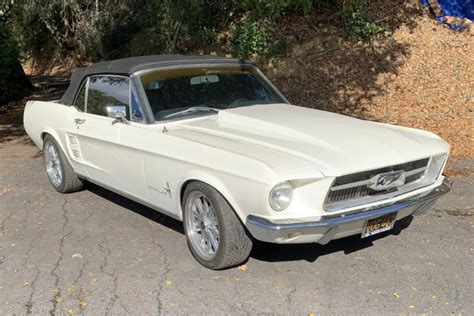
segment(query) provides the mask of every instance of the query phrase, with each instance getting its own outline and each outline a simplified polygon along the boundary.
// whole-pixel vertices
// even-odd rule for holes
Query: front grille
[[[365,185],[361,186],[353,187],[345,189],[343,189],[335,191],[330,191],[328,198],[328,202],[332,203],[333,202],[338,202],[346,200],[354,199],[377,193],[379,191],[375,191],[369,188]]]
[[[369,179],[378,174],[393,171],[404,170],[406,173],[405,185],[416,181],[420,179],[424,176],[430,158],[427,158],[402,164],[366,171],[337,177],[332,186],[329,192],[326,203],[327,204],[345,201],[370,196],[386,194],[397,190],[396,188],[383,191],[376,191],[367,187],[368,181]]]

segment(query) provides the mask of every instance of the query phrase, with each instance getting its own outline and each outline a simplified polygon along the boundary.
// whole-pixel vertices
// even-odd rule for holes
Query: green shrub
[[[250,55],[255,53],[262,52],[268,47],[268,39],[271,29],[271,25],[269,21],[256,21],[249,15],[244,15],[239,21],[231,23],[229,29],[231,37],[230,38],[230,43],[233,53],[238,56],[247,58]]]
[[[375,35],[385,30],[384,26],[376,22],[372,22],[366,21],[364,10],[365,3],[361,0],[346,0],[343,2],[342,15],[344,21],[344,25],[347,37],[351,40],[355,42],[363,40],[367,40],[371,38]]]
[[[31,85],[24,73],[18,59],[18,53],[14,44],[9,38],[1,21],[0,22],[0,105],[6,103],[12,99],[20,96],[27,91],[31,89]]]
[[[281,43],[275,50],[271,49],[273,27],[284,14],[304,14],[310,12],[316,3],[324,0],[157,0],[138,1],[134,0],[79,0],[73,1],[51,0],[46,2],[30,1],[14,1],[14,12],[11,16],[8,26],[18,41],[22,54],[42,63],[53,60],[57,62],[72,58],[79,63],[137,55],[170,53],[174,28],[178,22],[181,26],[177,52],[195,52],[208,46],[224,48],[236,55],[247,56],[256,53],[270,53],[283,50],[288,43]]]

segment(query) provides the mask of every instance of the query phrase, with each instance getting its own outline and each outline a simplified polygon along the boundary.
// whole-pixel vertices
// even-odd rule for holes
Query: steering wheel
[[[239,103],[249,101],[247,98],[240,98],[238,99],[237,99],[230,103],[228,107],[231,108],[238,106]]]

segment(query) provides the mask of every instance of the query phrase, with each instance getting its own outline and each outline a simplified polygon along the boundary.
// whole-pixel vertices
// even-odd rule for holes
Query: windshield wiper
[[[213,108],[197,106],[198,107],[192,107],[185,110],[179,111],[166,116],[165,117],[165,118],[169,118],[177,116],[182,115],[199,112],[219,112],[219,110],[215,108]]]

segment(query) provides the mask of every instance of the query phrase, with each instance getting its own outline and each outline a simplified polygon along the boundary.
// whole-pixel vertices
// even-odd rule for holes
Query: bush
[[[235,55],[246,58],[250,55],[255,53],[262,52],[268,47],[268,40],[271,28],[269,21],[256,21],[249,15],[244,15],[239,21],[231,23],[229,28],[230,36],[230,47]]]
[[[199,49],[210,46],[224,48],[235,55],[244,56],[269,51],[273,27],[283,15],[294,13],[308,13],[319,0],[218,0],[150,0],[144,1],[118,0],[78,0],[74,1],[52,0],[47,2],[27,1],[14,1],[14,12],[8,24],[18,42],[22,54],[44,64],[44,59],[60,61],[71,58],[78,63],[138,55],[166,53],[171,51],[172,40],[174,28],[178,22],[181,26],[181,32],[178,44],[178,52],[195,52]]]
[[[31,85],[29,81],[26,77],[20,64],[18,58],[18,53],[15,46],[9,38],[2,22],[0,20],[0,104],[3,104],[11,100],[20,96],[24,93],[31,89]]]
[[[365,3],[360,0],[345,0],[343,3],[342,16],[344,21],[344,25],[347,37],[351,40],[355,42],[363,40],[367,40],[371,38],[375,35],[383,31],[385,28],[381,25],[379,23],[366,21],[365,17],[364,8]]]

